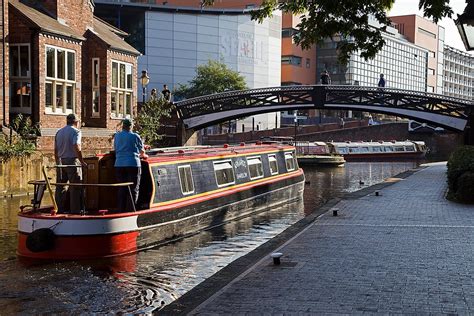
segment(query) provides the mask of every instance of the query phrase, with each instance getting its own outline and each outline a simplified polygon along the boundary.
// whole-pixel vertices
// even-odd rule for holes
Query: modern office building
[[[390,18],[398,32],[410,42],[424,49],[428,50],[428,58],[427,71],[428,73],[426,91],[441,94],[443,93],[443,73],[444,53],[445,31],[443,27],[438,25],[427,19],[416,15],[407,15],[403,16],[394,16]]]
[[[237,71],[244,77],[249,88],[257,88],[281,85],[281,15],[277,11],[272,18],[260,23],[251,20],[248,9],[203,9],[192,7],[175,7],[170,4],[112,3],[105,1],[96,1],[96,13],[112,24],[122,27],[134,36],[133,45],[142,52],[143,56],[139,57],[138,68],[147,70],[150,78],[149,88],[161,89],[164,83],[173,88],[192,80],[196,73],[196,67],[211,60],[220,60],[230,68]],[[233,123],[233,129],[239,131],[243,130],[275,128],[279,126],[279,113],[261,114]]]
[[[444,47],[444,75],[443,94],[446,95],[461,98],[472,100],[474,99],[474,56],[462,51],[446,45]]]
[[[357,53],[352,54],[346,66],[339,63],[336,49],[340,38],[327,39],[323,44],[318,46],[316,54],[317,58],[317,72],[319,73],[325,70],[329,72],[331,79],[333,85],[348,85],[377,86],[379,80],[380,74],[384,75],[387,87],[419,91],[426,91],[427,87],[427,73],[428,57],[429,51],[408,41],[393,27],[388,27],[386,32],[382,33],[386,44],[373,60],[366,60]],[[374,27],[378,27],[375,20],[371,21]]]

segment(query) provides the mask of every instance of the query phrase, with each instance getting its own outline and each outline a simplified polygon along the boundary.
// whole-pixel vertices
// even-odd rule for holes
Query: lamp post
[[[147,70],[142,70],[142,74],[140,78],[142,87],[142,91],[143,103],[145,103],[146,99],[146,88],[149,83],[150,79],[147,73]]]
[[[474,0],[467,1],[468,4],[465,9],[463,14],[459,15],[457,20],[454,21],[458,29],[460,35],[465,46],[468,51],[474,50]]]

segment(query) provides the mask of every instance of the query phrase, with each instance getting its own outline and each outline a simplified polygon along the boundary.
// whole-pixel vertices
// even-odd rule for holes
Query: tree
[[[146,144],[154,146],[161,140],[163,136],[160,132],[160,127],[162,126],[162,122],[163,118],[168,118],[171,116],[172,106],[170,103],[163,98],[152,98],[145,102],[142,106],[135,119],[135,130],[139,133],[143,140]]]
[[[339,35],[343,40],[338,45],[340,62],[347,63],[352,52],[360,51],[361,56],[367,59],[374,58],[381,49],[385,43],[382,37],[382,32],[391,24],[386,14],[396,0],[344,0],[340,1],[330,0],[263,0],[261,6],[252,13],[252,19],[262,22],[266,18],[271,16],[274,11],[278,9],[283,12],[303,16],[298,26],[298,33],[294,35],[294,41],[304,49],[308,49],[315,44],[320,44],[324,39]],[[425,17],[432,18],[436,24],[443,16],[451,17],[453,13],[448,0],[419,0],[419,8],[423,10]],[[374,17],[382,26],[378,28],[374,28],[369,25],[369,16]],[[212,5],[215,0],[203,0],[204,5]]]
[[[191,98],[216,93],[223,92],[229,90],[240,90],[247,89],[244,77],[237,72],[229,68],[222,62],[209,60],[207,64],[197,66],[196,76],[190,81],[187,84],[181,85],[173,92],[175,99]]]

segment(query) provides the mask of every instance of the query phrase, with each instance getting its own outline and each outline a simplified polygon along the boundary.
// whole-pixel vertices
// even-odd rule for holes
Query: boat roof
[[[244,155],[259,154],[267,152],[274,152],[282,150],[292,150],[295,148],[287,144],[279,143],[262,143],[248,144],[242,143],[239,145],[228,145],[226,144],[222,146],[198,146],[178,147],[158,148],[145,151],[149,155],[148,162],[153,163],[166,162],[195,159],[203,159],[217,157],[225,157],[239,155]]]
[[[410,146],[414,145],[414,143],[420,144],[424,144],[424,142],[420,141],[394,141],[390,142],[386,141],[372,142],[353,142],[347,141],[349,142],[331,142],[334,146],[341,147],[365,147],[386,146]]]

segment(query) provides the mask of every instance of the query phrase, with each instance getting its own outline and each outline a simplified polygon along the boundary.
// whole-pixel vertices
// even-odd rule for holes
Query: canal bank
[[[431,164],[424,168],[411,170],[385,182],[344,196],[338,200],[332,200],[276,237],[247,255],[240,258],[160,311],[159,314],[196,314],[327,313],[448,313],[469,314],[474,312],[474,278],[470,271],[474,263],[474,254],[472,248],[474,241],[474,207],[452,203],[444,198],[446,190],[446,164]],[[274,266],[268,255],[276,250],[283,253],[281,266]],[[335,217],[327,210],[339,208],[339,216]]]

